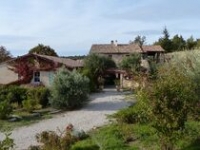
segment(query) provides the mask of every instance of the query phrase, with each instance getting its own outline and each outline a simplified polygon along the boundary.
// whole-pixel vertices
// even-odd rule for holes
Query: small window
[[[34,75],[34,82],[40,82],[40,72],[35,72]]]
[[[131,55],[127,54],[126,57],[129,57]]]

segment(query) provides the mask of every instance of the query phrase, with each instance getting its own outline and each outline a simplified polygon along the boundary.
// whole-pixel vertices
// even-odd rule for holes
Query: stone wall
[[[135,81],[132,79],[127,79],[123,78],[122,85],[123,88],[131,89],[135,89],[139,87],[139,83]]]

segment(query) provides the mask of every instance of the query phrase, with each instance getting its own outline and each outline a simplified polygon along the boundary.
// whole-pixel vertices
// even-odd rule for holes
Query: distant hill
[[[80,55],[76,56],[77,55],[73,56],[61,56],[59,57],[65,58],[69,58],[74,60],[78,60],[83,59],[87,56],[85,55]]]

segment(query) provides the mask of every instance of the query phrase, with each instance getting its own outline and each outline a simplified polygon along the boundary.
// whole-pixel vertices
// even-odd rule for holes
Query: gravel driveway
[[[23,150],[27,148],[28,146],[32,145],[36,145],[37,143],[35,139],[35,134],[40,133],[45,130],[50,130],[55,131],[59,128],[62,132],[64,130],[67,124],[72,123],[76,129],[84,129],[82,130],[87,131],[95,127],[101,126],[107,123],[108,123],[108,119],[106,117],[107,114],[112,114],[118,110],[122,108],[126,107],[129,105],[127,102],[123,101],[124,97],[123,98],[123,93],[117,92],[113,89],[107,89],[103,92],[90,95],[91,100],[83,109],[67,112],[57,115],[50,119],[44,120],[38,123],[23,127],[18,128],[14,130],[13,131],[11,136],[15,141],[16,146],[16,150]],[[2,140],[3,136],[0,132],[0,140]]]

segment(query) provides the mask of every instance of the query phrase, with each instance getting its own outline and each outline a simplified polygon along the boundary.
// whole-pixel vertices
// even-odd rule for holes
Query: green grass
[[[156,130],[149,125],[141,124],[126,124],[122,123],[124,124],[113,124],[102,127],[93,131],[89,132],[89,136],[87,139],[77,142],[72,146],[70,150],[160,150],[160,145],[159,138],[156,132]],[[189,121],[186,126],[187,126],[187,132],[182,138],[177,141],[176,146],[176,150],[199,150],[200,148],[200,122],[194,121]]]
[[[151,128],[148,127],[150,126],[143,125],[123,124],[119,125],[115,124],[110,124],[112,125],[105,126],[89,133],[89,137],[85,140],[80,141],[76,143],[72,146],[71,150],[141,150],[139,149],[155,150],[158,146],[155,144],[158,140],[157,136],[155,136],[155,131]],[[151,145],[153,144],[154,146]]]
[[[100,148],[101,149],[115,150],[119,149],[123,150],[121,149],[127,149],[127,147],[124,143],[124,140],[122,135],[118,126],[112,125],[113,126],[108,126],[99,130],[100,131],[96,131],[92,136],[92,138],[97,144]]]
[[[95,142],[95,141],[90,138],[87,139],[82,141],[80,141],[78,142],[71,147],[71,150],[99,150],[100,148],[99,147]]]
[[[135,150],[130,148],[125,142],[123,138],[123,135],[121,134],[119,126],[112,124],[114,125],[105,126],[97,130],[90,132],[89,135],[90,135],[88,139],[78,142],[74,145],[73,145],[71,150],[108,150]]]

